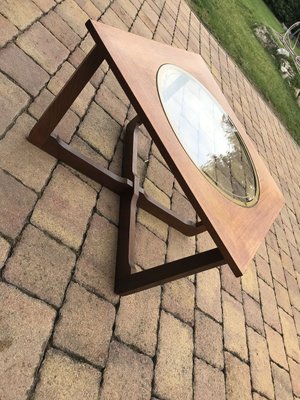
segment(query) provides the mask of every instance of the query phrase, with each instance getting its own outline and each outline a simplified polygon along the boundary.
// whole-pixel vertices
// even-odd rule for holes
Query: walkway
[[[174,0],[56,0],[1,0],[0,7],[0,117],[0,400],[84,400],[142,400],[151,399],[172,400],[290,400],[300,398],[300,293],[300,172],[299,149],[268,106],[207,30],[198,20],[184,1]],[[120,299],[112,290],[115,261],[119,197],[30,145],[25,138],[37,119],[94,44],[83,25],[90,17],[125,30],[201,54],[284,193],[286,204],[243,278],[236,280],[227,266]],[[55,131],[57,135],[116,173],[120,173],[123,125],[136,114],[106,64],[97,72]],[[137,265],[144,268],[215,246],[207,233],[196,238],[187,238],[144,212],[138,211]],[[146,191],[164,204],[192,220],[196,216],[147,133],[143,129],[139,147],[139,169]]]

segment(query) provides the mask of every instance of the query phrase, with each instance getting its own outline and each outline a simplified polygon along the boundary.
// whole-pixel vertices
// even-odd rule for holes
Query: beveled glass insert
[[[216,100],[203,85],[187,72],[175,65],[165,64],[160,67],[157,76],[158,90],[162,105],[171,126],[184,149],[195,164],[223,194],[242,205],[252,205],[257,201],[258,193],[258,186],[257,179],[253,164],[237,129],[227,114]]]

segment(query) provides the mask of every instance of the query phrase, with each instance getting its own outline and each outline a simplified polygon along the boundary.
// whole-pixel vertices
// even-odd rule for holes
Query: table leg
[[[99,47],[95,46],[93,48],[65,85],[46,110],[31,131],[28,137],[29,142],[41,148],[46,150],[47,146],[47,142],[51,134],[57,125],[93,75],[104,59]]]
[[[123,162],[123,177],[128,179],[133,184],[120,194],[120,201],[119,224],[115,282],[115,292],[121,295],[126,295],[150,288],[155,286],[161,284],[225,264],[225,260],[219,249],[217,248],[198,254],[142,271],[133,273],[135,268],[136,222],[137,207],[139,206],[181,232],[190,236],[195,235],[206,230],[205,226],[201,223],[195,224],[190,221],[185,221],[181,219],[173,212],[164,207],[150,197],[145,194],[143,189],[139,185],[139,179],[137,175],[137,145],[138,135],[137,128],[141,123],[138,117],[135,117],[127,126],[124,139]]]

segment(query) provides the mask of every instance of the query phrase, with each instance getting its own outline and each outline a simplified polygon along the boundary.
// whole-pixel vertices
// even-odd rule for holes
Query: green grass
[[[236,1],[237,5],[239,2],[244,8],[249,10],[249,16],[254,22],[268,26],[283,34],[284,30],[281,24],[275,16],[270,10],[265,3],[261,0],[239,0],[241,1]]]
[[[300,144],[300,110],[293,95],[292,91],[287,82],[282,79],[275,60],[260,43],[256,38],[253,32],[254,23],[267,25],[278,31],[282,32],[282,28],[280,23],[265,4],[262,0],[192,0],[194,8],[200,19],[208,28],[220,42],[222,45],[240,66],[246,75],[256,86],[268,102],[272,104],[280,119],[294,137]]]

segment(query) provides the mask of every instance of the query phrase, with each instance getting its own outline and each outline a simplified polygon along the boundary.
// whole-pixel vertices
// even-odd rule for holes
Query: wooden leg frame
[[[224,258],[218,248],[204,252],[139,272],[133,273],[135,261],[134,253],[135,243],[136,214],[138,206],[187,236],[192,236],[207,230],[202,223],[195,223],[181,219],[172,211],[166,208],[147,195],[139,185],[139,179],[137,175],[137,153],[138,127],[142,122],[137,115],[127,126],[124,141],[123,164],[122,177],[117,175],[84,156],[59,138],[55,138],[50,135],[104,59],[98,47],[95,46],[75,72],[33,128],[28,137],[30,142],[43,150],[116,193],[120,195],[119,228],[115,282],[115,292],[122,295],[131,294],[173,280],[216,267],[225,263]]]

